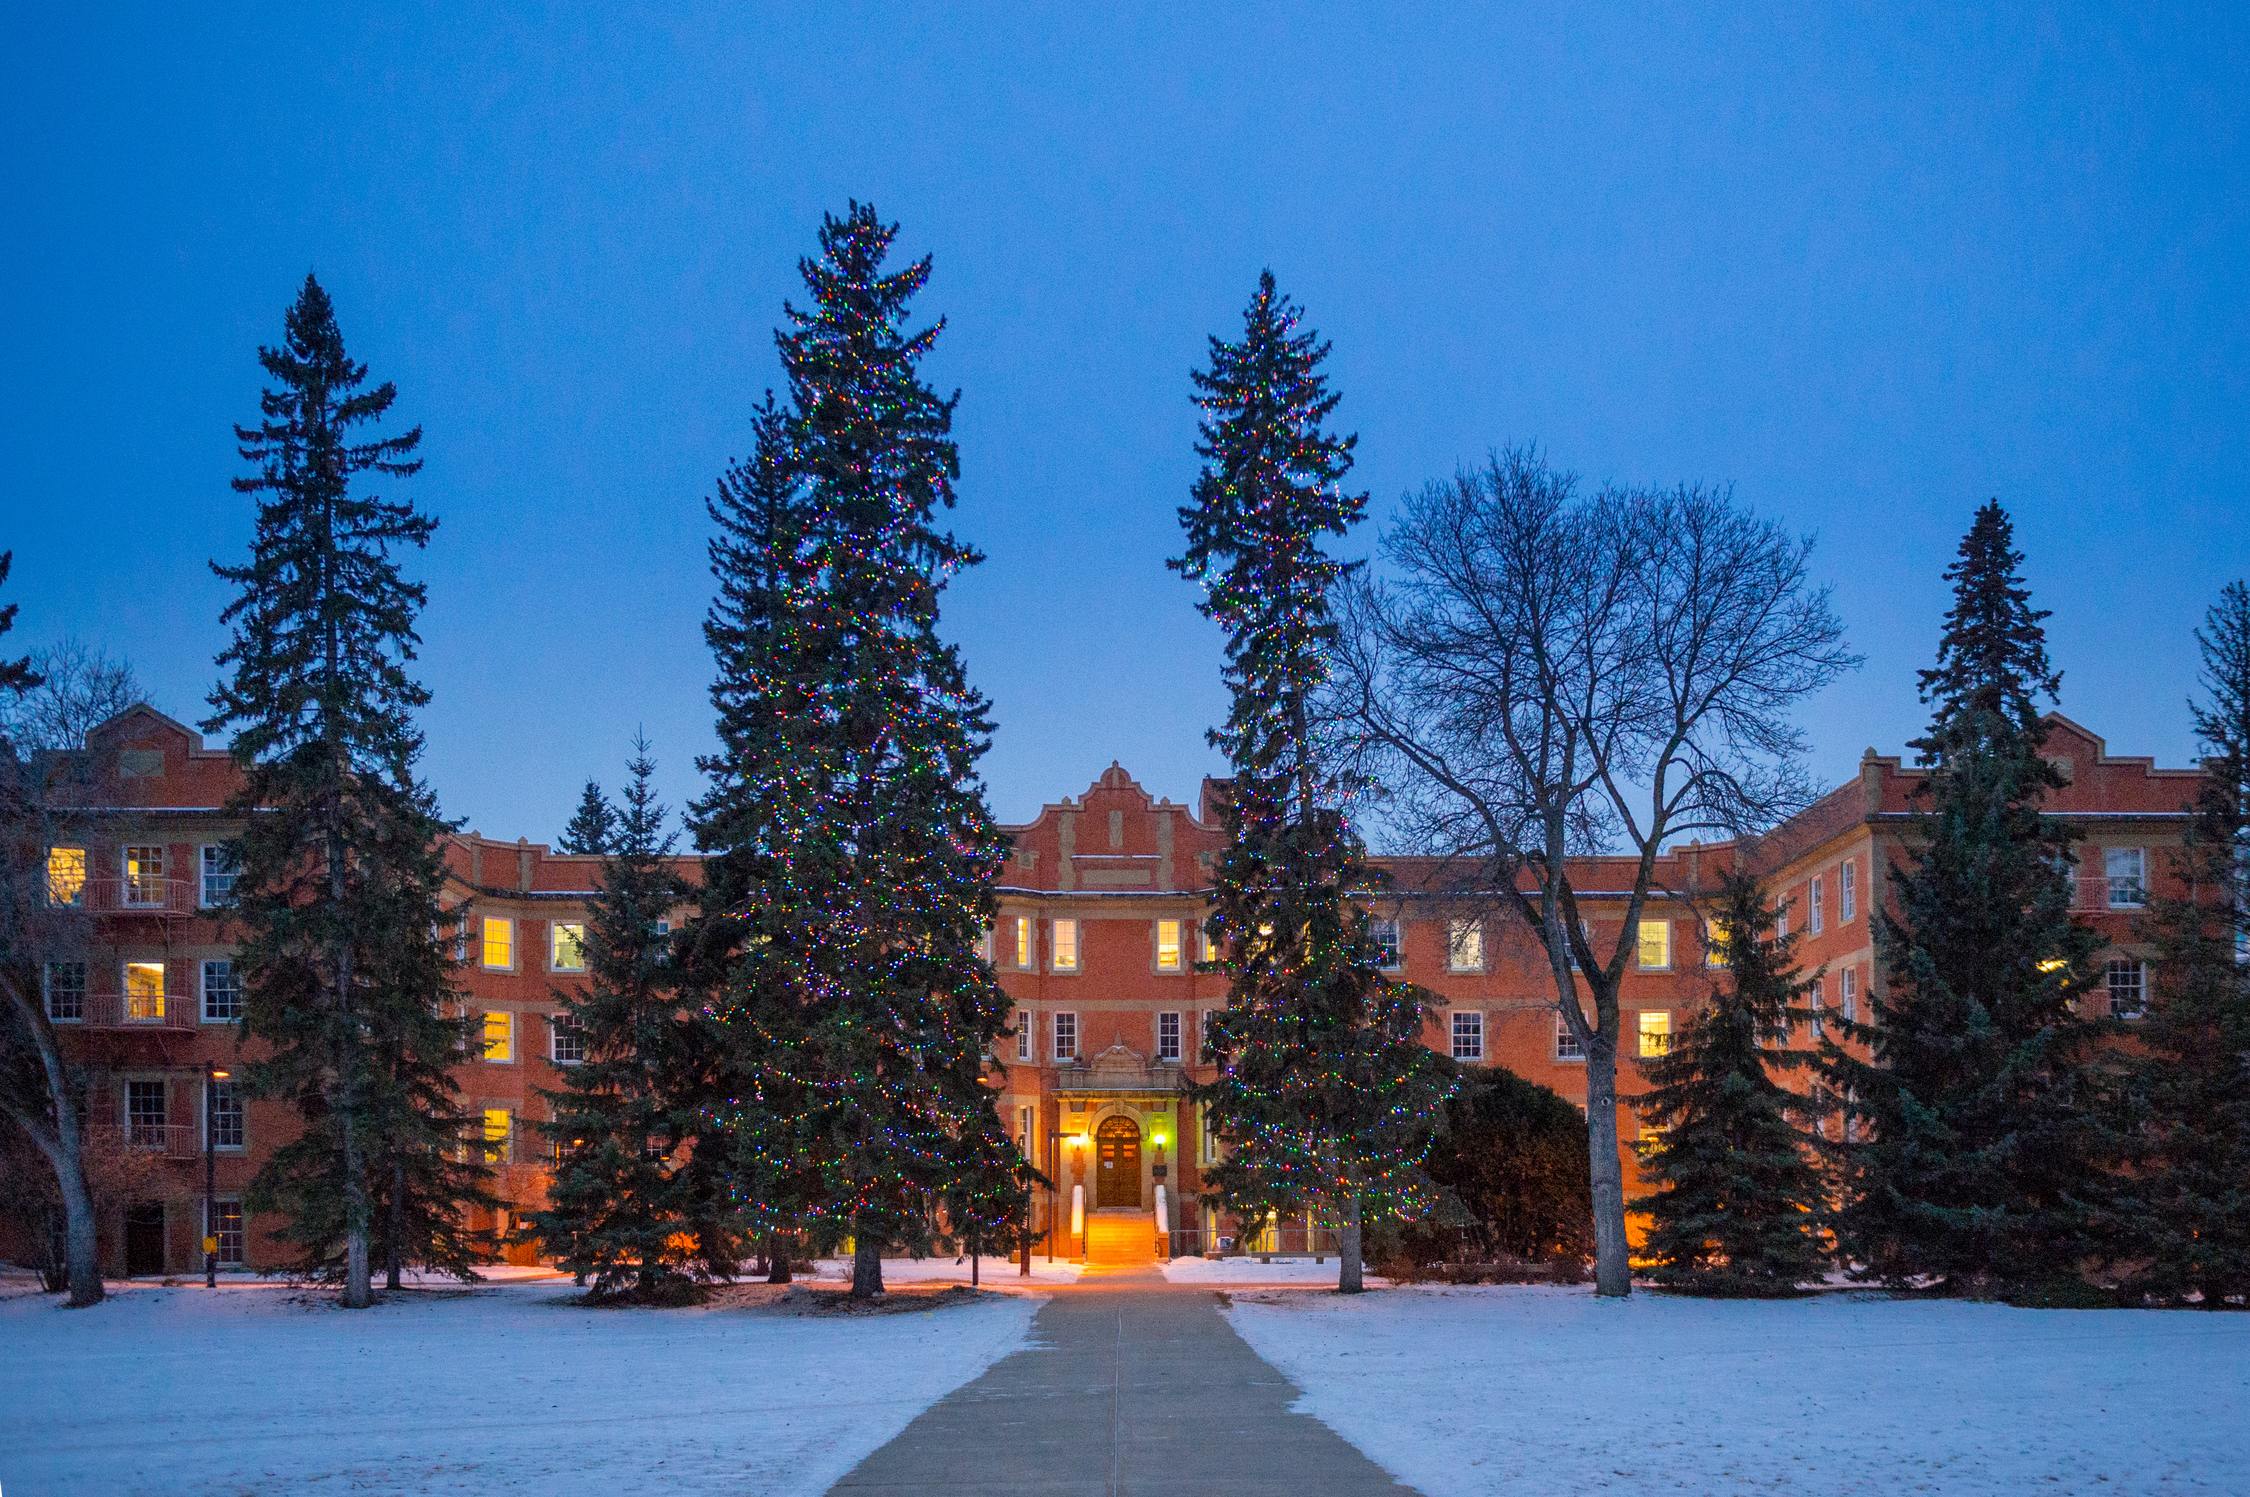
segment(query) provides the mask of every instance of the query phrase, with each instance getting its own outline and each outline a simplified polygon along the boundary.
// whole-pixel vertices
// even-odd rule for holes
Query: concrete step
[[[1095,1212],[1086,1218],[1086,1261],[1091,1264],[1135,1264],[1152,1262],[1155,1256],[1155,1232],[1153,1214],[1144,1212],[1124,1213]]]

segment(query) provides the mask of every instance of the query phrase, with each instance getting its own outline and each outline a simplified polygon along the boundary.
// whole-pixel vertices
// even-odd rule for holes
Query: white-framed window
[[[1156,1058],[1160,1063],[1179,1063],[1182,1058],[1182,1027],[1180,1012],[1165,1011],[1156,1015]]]
[[[1777,901],[1775,931],[1777,940],[1788,937],[1790,926],[1790,908],[1788,900],[1785,896]]]
[[[1033,1058],[1033,1030],[1036,1024],[1036,1014],[1030,1011],[1019,1009],[1016,1013],[1015,1038],[1015,1059],[1019,1062],[1030,1062]]]
[[[1198,921],[1196,928],[1196,940],[1197,958],[1200,963],[1211,963],[1218,959],[1217,948],[1206,925]]]
[[[161,908],[166,902],[166,847],[155,844],[129,844],[121,849],[124,878],[124,905],[133,908]]]
[[[1026,1105],[1018,1108],[1018,1129],[1017,1140],[1020,1152],[1027,1161],[1035,1158],[1034,1148],[1036,1143],[1036,1106]]]
[[[1671,922],[1666,919],[1643,919],[1638,922],[1636,934],[1636,955],[1638,969],[1645,971],[1669,970],[1671,964]]]
[[[125,1018],[131,1022],[158,1022],[166,1018],[168,994],[166,964],[160,961],[128,961],[123,964]]]
[[[557,1065],[575,1065],[583,1063],[586,1057],[585,1036],[583,1026],[569,1015],[559,1013],[550,1017],[550,1060]]]
[[[206,1024],[229,1023],[239,1020],[243,1013],[243,993],[239,975],[232,959],[205,959],[201,963],[201,1021]]]
[[[2139,847],[2112,847],[2104,850],[2104,870],[2107,888],[2107,903],[2110,908],[2142,908],[2146,902],[2146,850]]]
[[[1078,1017],[1075,1012],[1058,1011],[1052,1014],[1052,1057],[1059,1062],[1076,1060],[1078,1053]]]
[[[224,906],[231,902],[240,870],[229,845],[223,844],[202,844],[199,850],[199,905],[206,909]]]
[[[652,923],[651,936],[654,948],[653,963],[658,966],[669,966],[672,960],[673,950],[672,942],[673,926],[668,918],[659,918]]]
[[[1839,1010],[1841,1017],[1846,1024],[1856,1023],[1858,1019],[1857,1004],[1857,968],[1845,967],[1839,975]]]
[[[246,1115],[245,1098],[238,1082],[233,1079],[213,1079],[206,1082],[208,1088],[206,1116],[208,1122],[210,1147],[215,1151],[243,1151],[246,1147]]]
[[[1453,1010],[1450,1020],[1451,1055],[1454,1060],[1467,1062],[1480,1061],[1484,1058],[1484,1013],[1476,1010]]]
[[[1074,973],[1080,969],[1079,922],[1074,918],[1056,918],[1051,923],[1051,970],[1060,973]]]
[[[1370,940],[1377,952],[1378,965],[1385,970],[1399,970],[1403,963],[1400,922],[1396,918],[1375,917],[1370,919],[1368,928]]]
[[[491,1010],[483,1013],[481,1019],[481,1045],[480,1058],[487,1063],[513,1063],[515,1058],[513,1013],[505,1010]]]
[[[1197,1115],[1198,1149],[1199,1164],[1206,1166],[1216,1164],[1220,1158],[1220,1143],[1216,1131],[1211,1125],[1208,1110],[1199,1110]]]
[[[465,905],[456,907],[441,918],[449,920],[451,924],[453,951],[453,959],[456,964],[466,964],[468,960],[473,916],[469,908]]]
[[[1856,917],[1856,862],[1847,860],[1838,867],[1839,921],[1848,924]]]
[[[56,907],[80,907],[85,903],[88,872],[88,850],[81,846],[50,846],[47,852],[46,867],[46,892],[48,905]]]
[[[1825,979],[1817,974],[1813,977],[1807,996],[1810,1011],[1809,1026],[1811,1037],[1816,1040],[1821,1039],[1825,1032]]]
[[[1183,936],[1184,926],[1182,921],[1175,919],[1160,919],[1155,922],[1154,968],[1160,972],[1180,972],[1183,968],[1184,947]]]
[[[515,964],[515,926],[512,917],[486,916],[480,921],[480,965],[487,970],[512,970]]]
[[[1821,933],[1825,927],[1824,882],[1822,876],[1816,875],[1810,879],[1808,891],[1808,932],[1815,934]]]
[[[2114,958],[2105,963],[2105,983],[2112,1017],[2123,1019],[2139,1019],[2145,1014],[2147,1001],[2147,964],[2136,959]]]
[[[1447,971],[1456,973],[1477,972],[1484,969],[1483,933],[1481,921],[1472,918],[1448,920],[1447,929]]]
[[[1558,1062],[1582,1062],[1585,1058],[1583,1046],[1563,1015],[1558,1012],[1554,1017],[1555,1030],[1554,1057]]]
[[[1730,960],[1727,947],[1728,930],[1724,921],[1715,917],[1706,922],[1704,929],[1705,958],[1707,967],[1720,968],[1728,966]]]
[[[54,961],[43,964],[42,983],[47,1016],[53,1023],[82,1023],[86,1017],[87,987],[87,964],[82,961]]]
[[[504,1106],[494,1106],[481,1109],[481,1127],[484,1156],[487,1163],[505,1163],[511,1161],[513,1152],[514,1115],[512,1109]]]
[[[1033,922],[1029,916],[1015,916],[1012,921],[1012,964],[1019,969],[1031,969],[1034,965],[1033,934]]]
[[[1640,1010],[1637,1017],[1638,1054],[1642,1058],[1655,1058],[1667,1053],[1671,1044],[1671,1015],[1668,1009]]]
[[[168,1143],[169,1108],[166,1083],[160,1079],[134,1078],[125,1081],[123,1088],[124,1121],[129,1146],[140,1149],[163,1149]]]
[[[216,1198],[209,1203],[209,1218],[206,1222],[205,1235],[216,1238],[215,1266],[223,1268],[240,1268],[244,1262],[245,1248],[244,1215],[241,1201],[236,1198]]]
[[[560,974],[586,971],[585,930],[583,922],[571,921],[556,921],[550,923],[550,969]]]

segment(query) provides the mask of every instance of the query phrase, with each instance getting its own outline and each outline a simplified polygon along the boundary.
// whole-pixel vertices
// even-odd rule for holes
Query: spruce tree
[[[400,479],[417,472],[420,431],[375,433],[396,398],[392,384],[368,385],[366,366],[348,356],[327,295],[310,275],[288,314],[282,344],[259,350],[268,378],[259,425],[236,430],[250,473],[233,486],[258,501],[249,559],[213,569],[240,590],[221,617],[231,629],[206,731],[227,732],[244,783],[228,809],[241,821],[235,901],[247,1036],[263,1047],[245,1077],[256,1092],[293,1102],[304,1130],[263,1165],[248,1194],[251,1210],[278,1210],[308,1266],[340,1278],[346,1307],[371,1303],[371,1258],[419,1260],[466,1273],[463,1209],[481,1203],[481,1161],[461,1151],[466,1122],[450,1074],[468,1037],[467,1019],[448,1016],[451,965],[440,941],[443,821],[415,771],[423,742],[414,720],[428,694],[410,675],[425,589],[402,574],[398,552],[425,547],[436,523],[411,505],[365,491],[366,475]]]
[[[2250,589],[2237,581],[2226,586],[2198,634],[2205,701],[2191,705],[2205,769],[2172,870],[2177,886],[2152,902],[2146,932],[2153,942],[2153,990],[2147,1016],[2130,1028],[2138,1041],[2131,1085],[2141,1121],[2126,1191],[2125,1257],[2140,1264],[2130,1283],[2161,1303],[2197,1300],[2206,1307],[2250,1304],[2250,969],[2243,956],[2250,948]]]
[[[636,738],[614,831],[587,914],[584,937],[587,980],[580,991],[557,990],[564,1021],[574,1029],[583,1059],[563,1072],[563,1085],[545,1092],[553,1106],[552,1121],[543,1125],[558,1154],[546,1210],[534,1214],[533,1225],[560,1266],[589,1281],[592,1298],[674,1302],[693,1293],[694,1267],[687,1245],[687,1220],[672,1154],[683,1137],[676,1078],[682,1033],[669,939],[658,926],[688,892],[673,863],[673,839],[652,785],[654,769],[645,738]]]
[[[2042,751],[2048,731],[2037,704],[2060,689],[2004,509],[1990,501],[1979,510],[1946,577],[1955,591],[1935,666],[1919,676],[1932,725],[1915,746],[1928,774],[1917,787],[1909,855],[1890,875],[1896,903],[1882,910],[1876,936],[1883,974],[1864,1023],[1839,1025],[1823,1044],[1823,1073],[1867,1137],[1840,1149],[1847,1198],[1835,1222],[1839,1244],[1859,1275],[1898,1285],[1926,1277],[1946,1291],[2022,1298],[2070,1288],[2081,1258],[2096,1250],[2101,1188],[2114,1140],[2090,1058],[2097,1025],[2076,1011],[2099,937],[2070,919],[2072,830],[2040,809],[2064,780]]]
[[[617,835],[619,815],[606,798],[599,783],[591,778],[584,785],[580,803],[555,844],[557,852],[569,855],[605,856],[609,854],[613,837]]]
[[[1344,535],[1365,509],[1365,496],[1344,491],[1355,439],[1325,430],[1338,399],[1320,369],[1329,351],[1265,272],[1248,307],[1241,340],[1210,339],[1210,368],[1196,372],[1203,466],[1181,518],[1188,545],[1171,566],[1206,587],[1201,609],[1225,630],[1230,716],[1210,740],[1227,755],[1233,777],[1224,807],[1228,844],[1217,865],[1209,931],[1230,981],[1227,1006],[1209,1021],[1204,1055],[1219,1073],[1195,1098],[1229,1151],[1208,1173],[1218,1199],[1246,1218],[1313,1207],[1341,1224],[1340,1290],[1360,1290],[1362,1226],[1372,1213],[1414,1214],[1429,1200],[1420,1161],[1448,1086],[1447,1064],[1421,1041],[1426,1006],[1416,989],[1384,977],[1366,912],[1354,901],[1377,881],[1342,804],[1347,788],[1320,758],[1312,709],[1336,635],[1329,594],[1347,567],[1323,551],[1323,538]]]
[[[1028,1168],[995,1123],[992,1051],[1010,1005],[979,948],[1005,843],[984,802],[976,765],[990,739],[987,705],[936,630],[940,594],[953,573],[981,558],[935,523],[953,501],[959,461],[950,430],[953,407],[918,372],[942,325],[908,328],[908,304],[928,280],[929,260],[884,270],[896,229],[860,203],[822,226],[819,255],[799,265],[812,300],[776,335],[790,393],[768,453],[788,497],[749,567],[772,565],[781,577],[778,607],[746,620],[775,638],[739,644],[727,561],[714,614],[722,752],[712,796],[698,806],[698,840],[745,852],[734,969],[714,1006],[722,1065],[750,1071],[714,1115],[737,1136],[734,1189],[756,1215],[795,1214],[819,1246],[854,1243],[854,1296],[880,1294],[882,1249],[930,1243],[935,1212],[967,1182],[1009,1176],[1019,1199]],[[766,577],[750,576],[744,597],[759,610]],[[699,963],[730,942],[698,940]],[[771,1181],[778,1196],[763,1206],[749,1198]]]
[[[1803,1128],[1807,1102],[1776,1079],[1803,1066],[1806,1057],[1785,1047],[1790,1024],[1810,1020],[1821,977],[1801,975],[1796,956],[1798,934],[1778,935],[1775,912],[1755,877],[1730,872],[1721,887],[1713,924],[1727,963],[1704,1004],[1661,1057],[1643,1065],[1653,1086],[1638,1104],[1641,1116],[1661,1132],[1643,1154],[1643,1176],[1657,1188],[1632,1203],[1652,1219],[1643,1250],[1649,1277],[1666,1287],[1715,1296],[1786,1296],[1824,1272],[1827,1254],[1816,1233],[1823,1184]]]

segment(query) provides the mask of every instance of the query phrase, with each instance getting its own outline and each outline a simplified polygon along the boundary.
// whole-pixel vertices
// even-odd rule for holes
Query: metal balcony
[[[50,886],[49,908],[106,916],[150,916],[182,918],[202,913],[198,900],[197,882],[192,879],[127,875],[123,877],[90,877],[78,882],[73,892]]]
[[[198,1017],[194,996],[169,992],[162,995],[115,992],[89,992],[81,994],[48,994],[49,1018],[58,1028],[109,1031],[189,1032],[198,1027]]]

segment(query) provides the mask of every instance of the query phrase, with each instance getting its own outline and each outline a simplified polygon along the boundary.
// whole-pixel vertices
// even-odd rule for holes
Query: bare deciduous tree
[[[1329,699],[1330,726],[1359,752],[1361,783],[1382,787],[1391,834],[1439,860],[1441,892],[1461,906],[1523,921],[1545,954],[1562,1020],[1584,1051],[1598,1293],[1630,1292],[1616,1113],[1620,983],[1636,950],[1638,926],[1664,846],[1702,833],[1742,834],[1766,827],[1811,799],[1793,707],[1855,665],[1827,594],[1807,573],[1811,543],[1737,505],[1725,488],[1606,489],[1587,497],[1531,449],[1512,449],[1412,497],[1384,540],[1387,580],[1359,579],[1345,599],[1346,628]],[[1591,852],[1620,855],[1632,870],[1623,890],[1605,875],[1604,911],[1622,915],[1612,932],[1589,924],[1568,860]]]

